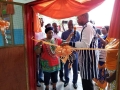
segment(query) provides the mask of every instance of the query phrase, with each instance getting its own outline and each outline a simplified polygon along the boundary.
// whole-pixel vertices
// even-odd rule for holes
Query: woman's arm
[[[35,46],[35,52],[36,54],[40,54],[41,52],[42,46]]]
[[[98,37],[101,41],[104,47],[108,42],[107,41],[100,37],[100,35],[98,35]]]
[[[34,49],[36,54],[40,54],[42,50],[42,41],[40,42],[38,42]]]

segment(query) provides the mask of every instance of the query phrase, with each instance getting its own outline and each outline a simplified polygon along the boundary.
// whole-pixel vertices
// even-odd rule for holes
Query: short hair
[[[87,19],[89,19],[89,14],[87,13],[85,13],[80,15],[77,17],[81,17],[82,16],[86,18]]]
[[[69,20],[68,23],[68,24],[71,23],[73,24],[73,20]]]
[[[55,21],[53,24],[52,22],[52,25],[57,24]]]
[[[109,26],[104,26],[108,33],[109,29]]]
[[[82,14],[84,17],[89,18],[89,14],[87,13]]]

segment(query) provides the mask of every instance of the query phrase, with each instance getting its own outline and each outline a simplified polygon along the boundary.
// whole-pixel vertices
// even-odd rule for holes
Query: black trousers
[[[82,84],[83,90],[94,90],[94,88],[92,80],[82,79]]]
[[[60,62],[61,68],[59,72],[59,75],[60,79],[63,79],[64,75],[64,70],[63,72],[64,68],[63,69],[64,65],[61,60]]]
[[[46,72],[44,72],[44,83],[45,85],[49,85],[49,82],[51,78],[52,83],[57,83],[58,79],[57,75],[58,77],[58,71],[54,71],[56,72],[50,72],[52,73]]]

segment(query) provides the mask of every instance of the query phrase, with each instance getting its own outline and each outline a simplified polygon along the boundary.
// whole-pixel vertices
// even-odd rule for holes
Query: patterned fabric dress
[[[43,72],[52,72],[60,70],[60,62],[59,58],[55,53],[55,46],[51,46],[46,44],[43,44],[42,47],[41,60],[41,64]],[[46,39],[43,40],[49,42],[53,44],[58,44],[58,45],[63,41],[60,39],[53,39],[50,41],[49,41]]]

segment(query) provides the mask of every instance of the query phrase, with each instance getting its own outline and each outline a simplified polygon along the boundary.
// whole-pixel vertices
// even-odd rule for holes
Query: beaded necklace
[[[55,53],[55,49],[56,47],[52,45],[46,45],[47,48],[46,48],[48,52],[49,55],[53,57],[56,57]],[[46,39],[44,40],[53,44],[56,44],[55,39],[49,40]]]

